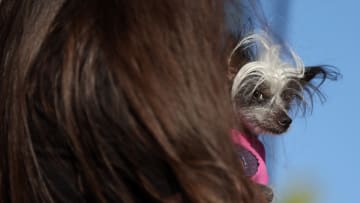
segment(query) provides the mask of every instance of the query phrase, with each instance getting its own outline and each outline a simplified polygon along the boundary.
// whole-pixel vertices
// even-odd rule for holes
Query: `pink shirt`
[[[247,150],[253,155],[255,156],[258,162],[258,167],[256,173],[250,178],[255,182],[264,185],[268,185],[268,174],[266,165],[265,154],[265,149],[263,145],[258,139],[257,137],[252,137],[254,138],[250,139],[246,136],[237,130],[233,129],[231,133],[232,133],[233,142],[240,145]]]

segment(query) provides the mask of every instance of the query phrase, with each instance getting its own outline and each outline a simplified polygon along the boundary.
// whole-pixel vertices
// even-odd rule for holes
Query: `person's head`
[[[0,0],[0,198],[0,202],[111,202],[261,202],[262,198],[243,175],[232,146],[229,134],[232,107],[226,86],[226,50],[224,41],[226,34],[223,24],[224,8],[222,0],[111,0],[107,1],[93,0],[84,1],[68,0],[38,1]]]

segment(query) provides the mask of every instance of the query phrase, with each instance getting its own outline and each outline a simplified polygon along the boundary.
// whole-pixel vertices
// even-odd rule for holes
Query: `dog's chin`
[[[244,121],[245,125],[250,132],[256,135],[263,134],[275,135],[279,135],[284,133],[289,129],[290,125],[286,126],[272,125],[273,126],[267,125],[256,124],[256,122],[248,122]]]
[[[288,130],[290,126],[286,126],[288,127],[260,127],[262,130],[261,134],[279,135],[284,133]]]
[[[289,128],[290,126],[291,125],[287,126],[271,126],[255,125],[248,125],[249,129],[251,129],[251,132],[257,135],[261,134],[278,135],[285,133]]]

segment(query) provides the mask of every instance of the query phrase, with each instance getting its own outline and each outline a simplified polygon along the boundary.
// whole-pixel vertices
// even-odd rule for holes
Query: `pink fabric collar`
[[[255,137],[252,139],[250,139],[246,136],[234,128],[231,132],[233,141],[234,143],[242,146],[243,147],[255,156],[259,164],[256,173],[250,178],[255,182],[264,185],[268,185],[268,179],[269,179],[266,165],[265,154],[265,149],[263,145],[258,139],[259,138]]]

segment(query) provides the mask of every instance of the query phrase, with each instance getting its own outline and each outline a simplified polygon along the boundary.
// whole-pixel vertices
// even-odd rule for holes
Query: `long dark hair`
[[[0,0],[0,202],[173,202],[205,202],[209,203],[242,202],[262,202],[262,197],[242,174],[228,134],[231,123],[231,107],[226,88],[226,60],[223,40],[226,35],[222,23],[224,13],[222,1],[198,0],[110,0],[106,1],[94,0],[83,1],[71,0],[36,1]]]

